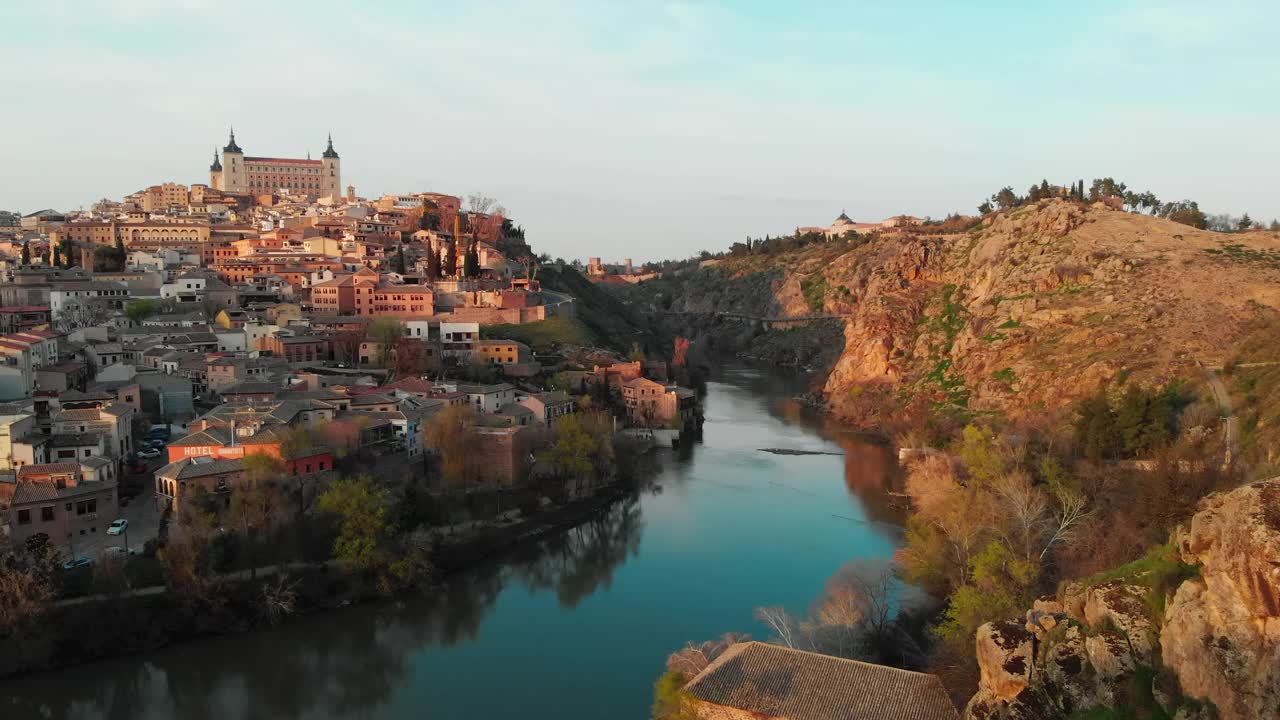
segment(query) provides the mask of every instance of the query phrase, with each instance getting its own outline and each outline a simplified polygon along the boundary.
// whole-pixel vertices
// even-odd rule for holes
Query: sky
[[[1266,1],[1159,2],[887,0],[883,2],[570,0],[370,2],[195,0],[47,0],[0,3],[0,76],[9,101],[0,117],[0,210],[75,209],[161,182],[206,183],[213,149],[226,143],[229,125],[248,155],[318,157],[331,131],[344,178],[361,196],[428,191],[494,196],[525,229],[535,250],[563,258],[677,258],[802,226],[830,224],[842,210],[858,221],[970,211],[999,187],[1112,176],[1166,199],[1195,198],[1206,211],[1279,218],[1280,114],[1280,2]]]

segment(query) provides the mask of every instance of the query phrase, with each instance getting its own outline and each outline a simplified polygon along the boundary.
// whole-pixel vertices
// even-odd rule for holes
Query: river
[[[827,579],[850,560],[891,556],[902,538],[884,493],[895,465],[888,450],[827,426],[788,398],[804,388],[795,380],[734,368],[707,385],[704,440],[679,454],[665,452],[657,489],[618,505],[594,521],[455,576],[425,597],[373,604],[301,619],[271,631],[202,640],[155,652],[24,677],[0,684],[0,714],[7,720],[40,718],[233,720],[237,718],[520,718],[547,719],[647,718],[654,683],[668,654],[690,641],[712,639],[730,630],[765,639],[769,632],[752,618],[755,606],[782,605],[802,614],[820,594]],[[759,448],[787,448],[836,454],[774,455]]]

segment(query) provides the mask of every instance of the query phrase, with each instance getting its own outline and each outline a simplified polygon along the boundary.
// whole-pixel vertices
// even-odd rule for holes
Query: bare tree
[[[1042,489],[1033,485],[1030,475],[1020,470],[1007,473],[997,478],[993,485],[1007,521],[1004,525],[1004,533],[1007,545],[1018,550],[1022,559],[1029,560],[1036,556],[1036,550],[1040,545],[1048,526],[1048,499]]]
[[[280,572],[275,583],[264,586],[262,595],[263,611],[271,625],[276,625],[283,618],[293,614],[296,609],[297,596],[296,589],[300,581],[291,579],[287,574]]]
[[[1091,512],[1087,509],[1088,500],[1084,493],[1058,485],[1053,492],[1057,503],[1057,507],[1051,518],[1048,535],[1039,557],[1042,561],[1056,544],[1070,540],[1078,526]]]
[[[25,559],[14,551],[6,538],[0,538],[0,636],[10,635],[26,627],[33,626],[44,616],[53,598],[52,577],[45,565],[37,556],[47,547],[47,556],[56,562],[56,549],[44,542],[40,551],[30,547]]]
[[[750,637],[746,635],[734,633],[727,633],[718,639],[697,644],[690,643],[684,648],[669,656],[667,662],[668,671],[682,674],[686,678],[692,678],[704,669],[721,654],[734,644],[749,641]]]
[[[481,193],[471,193],[467,197],[468,210],[473,213],[486,214],[496,205],[496,199],[485,195]]]
[[[56,319],[56,325],[61,332],[70,332],[80,328],[103,325],[112,317],[112,312],[105,304],[88,299],[70,299],[65,302]]]
[[[894,564],[888,559],[859,559],[846,564],[828,582],[829,601],[848,605],[848,609],[836,613],[850,619],[855,618],[873,634],[881,635],[888,629],[895,606],[895,592],[898,586]]]
[[[770,606],[768,607],[757,607],[754,612],[755,618],[770,627],[777,637],[779,642],[789,648],[797,648],[799,628],[800,623],[794,618],[782,606]]]

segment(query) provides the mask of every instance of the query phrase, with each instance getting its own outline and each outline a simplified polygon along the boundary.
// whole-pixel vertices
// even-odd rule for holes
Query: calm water
[[[196,642],[154,653],[23,678],[0,685],[0,716],[7,720],[29,717],[150,719],[321,718],[647,718],[652,686],[668,654],[690,640],[710,639],[730,630],[768,637],[751,613],[757,605],[783,605],[803,613],[842,564],[855,559],[891,555],[900,537],[882,498],[893,465],[887,451],[826,429],[786,399],[800,389],[795,383],[740,369],[708,385],[704,441],[682,457],[666,456],[660,490],[619,506],[604,517],[450,581],[429,598],[366,606],[304,619],[275,631]],[[757,451],[767,447],[837,452],[842,455],[780,456]]]

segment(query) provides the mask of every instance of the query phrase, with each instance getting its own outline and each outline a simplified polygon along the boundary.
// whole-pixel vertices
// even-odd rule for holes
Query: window
[[[18,525],[26,525],[31,523],[31,517],[30,510],[26,509],[17,511]]]
[[[54,506],[45,506],[41,508],[41,518],[42,522],[48,522],[54,519]]]

